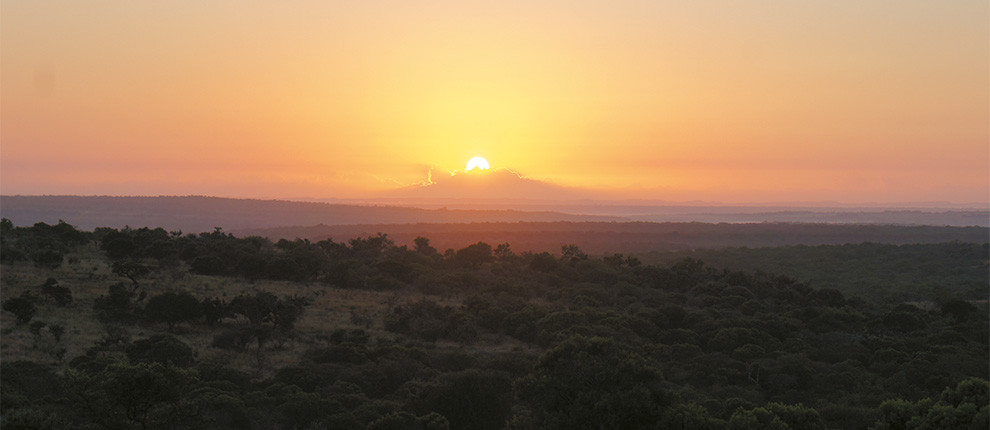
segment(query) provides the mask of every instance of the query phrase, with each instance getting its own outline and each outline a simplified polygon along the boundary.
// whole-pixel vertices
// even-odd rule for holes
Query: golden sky
[[[986,0],[942,1],[541,1],[88,1],[5,0],[0,8],[0,188],[3,194],[213,195],[239,197],[369,197],[382,190],[423,182],[428,172],[460,169],[474,155],[530,178],[570,187],[592,188],[613,197],[680,201],[763,202],[799,201],[882,202],[946,201],[986,203],[990,198],[990,13]]]

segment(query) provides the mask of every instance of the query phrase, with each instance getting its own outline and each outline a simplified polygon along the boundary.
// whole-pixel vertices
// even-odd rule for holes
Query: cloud
[[[426,178],[421,184],[400,188],[387,193],[386,197],[395,198],[438,199],[505,200],[570,200],[591,198],[591,191],[565,187],[525,177],[510,169],[501,168],[485,171],[474,170],[470,172],[459,171],[447,172],[431,169]]]

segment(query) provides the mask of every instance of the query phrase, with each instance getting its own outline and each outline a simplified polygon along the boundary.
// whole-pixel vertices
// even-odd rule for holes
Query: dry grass
[[[313,300],[297,323],[293,339],[266,345],[260,368],[256,351],[252,348],[242,354],[210,347],[213,338],[222,328],[193,324],[180,324],[173,335],[181,339],[197,352],[199,360],[220,362],[228,366],[269,376],[278,368],[298,363],[303,353],[315,345],[326,345],[330,332],[340,328],[363,328],[375,339],[394,339],[396,335],[383,331],[383,317],[392,307],[424,298],[422,294],[412,291],[374,291],[337,289],[317,282],[299,283],[276,281],[257,281],[189,274],[186,267],[158,269],[139,282],[149,297],[171,290],[187,291],[198,298],[219,297],[229,300],[238,295],[264,290],[280,295],[300,295]],[[64,325],[66,331],[57,347],[68,350],[60,362],[51,353],[54,340],[45,328],[40,336],[33,335],[27,325],[18,325],[10,312],[0,312],[0,361],[25,360],[49,363],[64,371],[70,359],[83,354],[106,334],[105,326],[96,319],[92,304],[96,298],[107,293],[107,288],[114,283],[130,281],[112,273],[108,262],[95,247],[85,246],[69,255],[80,259],[78,264],[66,264],[55,270],[37,269],[29,263],[19,263],[0,267],[0,295],[4,299],[19,295],[26,290],[37,291],[46,278],[53,277],[72,291],[73,302],[65,308],[46,303],[40,306],[32,321]],[[471,347],[483,355],[525,347],[511,338],[492,335]],[[123,327],[132,341],[165,332],[164,325],[140,322]],[[438,342],[430,347],[445,349],[462,349],[464,345]],[[459,305],[458,299],[428,298],[449,305]],[[223,325],[232,326],[237,323],[227,320]]]

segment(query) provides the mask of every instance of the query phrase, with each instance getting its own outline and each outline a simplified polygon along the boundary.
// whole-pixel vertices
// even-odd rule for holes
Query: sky
[[[990,9],[986,0],[932,1],[573,1],[180,1],[89,1],[5,0],[0,5],[0,190],[1,194],[200,195],[269,198],[360,198],[428,182],[429,176],[459,170],[475,155],[536,182],[589,190],[616,199],[728,202],[947,202],[988,204],[990,192]]]

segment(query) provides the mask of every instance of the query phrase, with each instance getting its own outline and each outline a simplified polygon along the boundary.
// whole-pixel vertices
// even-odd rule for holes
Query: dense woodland
[[[716,268],[734,270],[758,270],[790,276],[817,288],[828,288],[873,301],[890,302],[935,301],[944,302],[953,298],[981,301],[987,301],[990,288],[987,260],[990,250],[987,243],[950,242],[952,243],[896,245],[879,243],[848,244],[837,246],[806,246],[802,245],[764,248],[746,248],[738,247],[671,252],[654,252],[640,255],[644,262],[665,265],[673,264],[686,258],[699,259]]]
[[[901,264],[901,258],[844,268],[850,253],[932,257],[941,262],[955,255],[987,276],[987,244],[889,245],[866,244],[778,250],[777,261],[795,253],[840,273],[823,286],[757,270],[716,268],[695,257],[719,256],[703,253],[649,265],[657,256],[591,255],[577,245],[564,245],[555,253],[514,252],[511,243],[477,243],[457,249],[438,250],[424,236],[403,247],[381,234],[340,241],[270,240],[263,237],[236,237],[221,230],[196,235],[149,228],[81,231],[66,223],[16,227],[5,219],[0,227],[2,271],[2,359],[0,365],[0,424],[4,429],[33,428],[181,429],[186,428],[327,429],[583,429],[804,429],[849,428],[904,429],[987,428],[990,417],[987,281],[950,264],[925,266],[942,287],[903,295],[857,291],[855,280]]]

